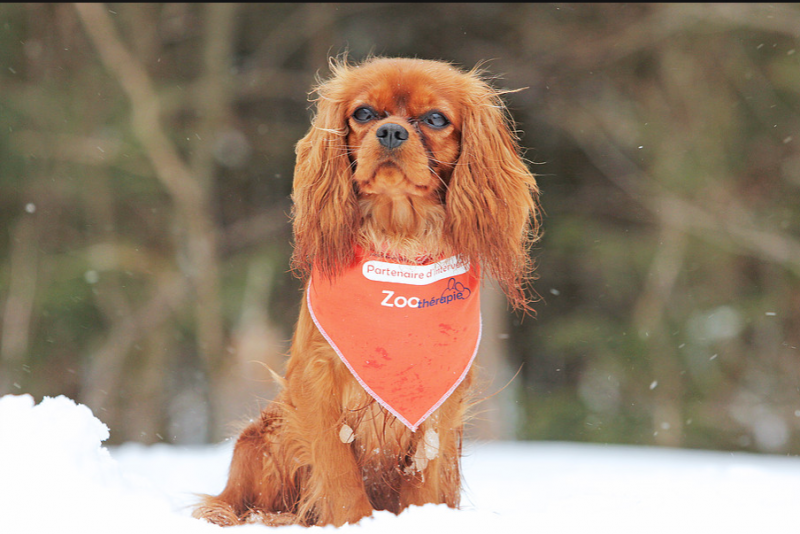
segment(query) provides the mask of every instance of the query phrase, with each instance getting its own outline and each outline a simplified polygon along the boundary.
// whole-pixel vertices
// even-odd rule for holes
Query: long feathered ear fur
[[[352,172],[346,145],[347,127],[343,89],[343,79],[350,69],[345,60],[339,61],[332,60],[330,65],[333,75],[330,80],[316,87],[316,113],[309,132],[297,144],[292,198],[293,202],[293,226],[295,245],[292,260],[292,267],[296,274],[306,277],[315,265],[325,276],[332,276],[354,260],[353,246],[355,233],[360,225],[360,214],[351,176]]]
[[[498,91],[482,80],[478,72],[473,70],[470,74],[475,86],[466,92],[468,100],[463,106],[461,152],[453,173],[447,192],[446,206],[450,236],[455,250],[479,262],[485,274],[499,282],[513,307],[529,311],[529,298],[526,294],[524,285],[533,268],[528,252],[531,244],[538,238],[539,224],[538,197],[539,191],[534,178],[520,155],[520,150],[510,117]]]

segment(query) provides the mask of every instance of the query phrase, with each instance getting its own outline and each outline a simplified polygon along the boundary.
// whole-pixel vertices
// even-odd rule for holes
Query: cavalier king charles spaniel
[[[226,488],[217,496],[204,496],[193,515],[219,525],[248,523],[318,525],[354,523],[378,509],[399,513],[410,506],[436,502],[457,508],[461,491],[460,461],[464,423],[475,373],[472,364],[480,337],[479,289],[482,278],[496,279],[514,308],[530,309],[524,286],[532,270],[528,249],[538,236],[538,188],[522,157],[511,119],[498,91],[475,69],[466,72],[442,61],[376,57],[354,66],[346,61],[331,61],[332,76],[315,89],[316,114],[308,134],[297,144],[293,191],[294,269],[305,281],[305,295],[294,333],[285,377],[278,397],[237,438]]]

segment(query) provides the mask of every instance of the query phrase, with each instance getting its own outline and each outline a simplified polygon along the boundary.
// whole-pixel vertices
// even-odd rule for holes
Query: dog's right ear
[[[305,277],[316,267],[324,276],[332,276],[354,261],[354,242],[356,233],[360,225],[361,217],[352,179],[352,170],[347,148],[347,138],[348,130],[345,103],[338,97],[342,92],[349,70],[345,63],[331,63],[333,76],[315,89],[316,114],[309,132],[297,144],[292,198],[293,202],[293,213],[294,249],[292,259],[292,268],[300,277]]]

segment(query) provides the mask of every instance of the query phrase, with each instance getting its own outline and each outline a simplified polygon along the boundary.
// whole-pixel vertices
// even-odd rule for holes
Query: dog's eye
[[[357,122],[364,123],[371,121],[377,117],[377,113],[370,107],[363,106],[356,109],[352,115],[352,116]]]
[[[445,127],[450,124],[450,123],[446,116],[440,112],[436,111],[433,111],[428,113],[422,117],[422,121],[427,125],[433,128],[439,129]]]

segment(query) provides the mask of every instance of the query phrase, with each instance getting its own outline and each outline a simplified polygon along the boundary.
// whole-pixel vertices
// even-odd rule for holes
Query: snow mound
[[[45,398],[37,406],[30,395],[0,397],[0,532],[48,534],[78,528],[84,534],[96,533],[189,532],[200,532],[203,527],[219,532],[215,527],[174,513],[167,503],[153,496],[142,481],[125,477],[102,442],[110,436],[107,426],[93,416],[90,409],[65,397]]]
[[[612,534],[722,532],[729,534],[798,532],[797,508],[800,501],[800,458],[765,455],[565,443],[503,442],[465,444],[462,510],[439,505],[413,506],[398,516],[380,511],[354,525],[340,527],[279,527],[282,534],[325,532],[369,534],[471,534],[495,532],[506,534]],[[241,532],[266,534],[275,530],[261,525],[245,525],[224,529],[190,517],[198,493],[218,494],[225,485],[233,442],[199,447],[129,444],[108,449],[102,446],[110,431],[89,409],[65,397],[46,398],[36,406],[30,395],[0,397],[0,534],[52,534],[75,531],[84,534],[236,534]]]
[[[27,491],[47,491],[42,486],[42,481],[28,476],[33,473],[48,472],[47,485],[53,488],[69,489],[78,481],[88,484],[105,485],[117,479],[116,466],[108,451],[101,447],[101,442],[109,437],[109,430],[103,423],[93,417],[89,409],[63,396],[55,398],[46,398],[36,407],[31,395],[11,396],[0,397],[0,459],[0,491],[16,493]]]

